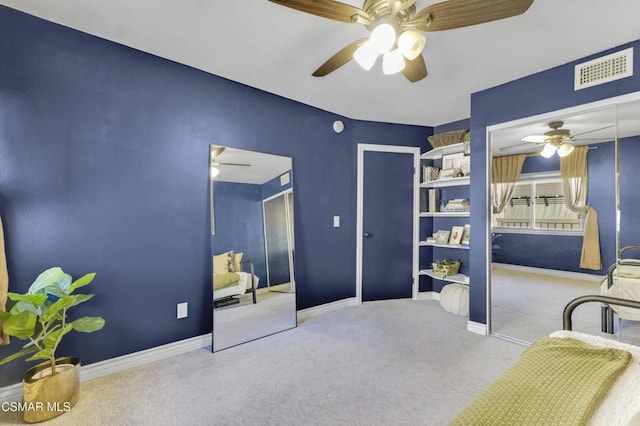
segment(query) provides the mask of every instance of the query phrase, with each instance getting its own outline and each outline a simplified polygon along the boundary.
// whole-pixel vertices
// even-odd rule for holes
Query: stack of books
[[[446,212],[470,212],[470,205],[469,200],[465,199],[453,199],[446,202],[443,211]]]

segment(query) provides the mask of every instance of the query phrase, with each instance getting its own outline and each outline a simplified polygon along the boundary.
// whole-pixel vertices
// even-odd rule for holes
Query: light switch
[[[333,226],[336,228],[340,227],[340,216],[334,216],[333,219]]]
[[[186,318],[188,315],[188,302],[183,302],[185,303],[181,303],[177,304],[177,319]]]

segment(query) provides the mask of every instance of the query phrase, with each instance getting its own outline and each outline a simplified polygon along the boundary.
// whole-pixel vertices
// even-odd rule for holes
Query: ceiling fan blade
[[[401,73],[411,82],[414,83],[426,77],[428,73],[424,59],[422,53],[415,58],[415,59],[410,61],[404,58],[405,62],[405,66]]]
[[[369,19],[368,14],[359,8],[346,4],[332,0],[268,0],[274,3],[325,18],[347,23],[355,23],[354,15]]]
[[[339,51],[318,68],[317,70],[312,73],[312,76],[317,77],[323,77],[344,65],[353,59],[353,55],[357,48],[365,42],[368,38],[362,38],[355,41],[345,47]]]
[[[502,19],[522,14],[527,11],[534,0],[449,0],[428,6],[417,13],[412,20],[403,23],[404,26],[412,26],[421,31],[440,31],[464,27]]]
[[[529,142],[525,142],[527,143],[522,143],[513,145],[505,146],[498,149],[500,151],[509,151],[518,149],[524,146],[532,145],[533,144],[537,145],[539,143]]]
[[[574,139],[579,136],[603,130],[614,127],[614,125],[610,125],[608,126],[596,129],[591,130],[577,134],[573,135],[571,135],[571,139]],[[598,139],[602,139],[604,138],[600,138]]]
[[[549,136],[543,135],[530,135],[521,139],[522,141],[529,142],[541,143],[547,140]]]
[[[211,160],[213,160],[219,156],[226,148],[224,147],[217,147],[211,151]]]
[[[216,166],[251,166],[250,164],[238,163],[220,162],[214,162],[213,165]]]

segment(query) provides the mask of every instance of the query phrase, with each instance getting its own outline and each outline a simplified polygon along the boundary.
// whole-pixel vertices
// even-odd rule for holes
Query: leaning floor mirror
[[[292,163],[291,158],[210,144],[210,180],[213,314],[212,348],[214,352],[295,327],[297,319],[296,313],[294,269],[294,241]]]

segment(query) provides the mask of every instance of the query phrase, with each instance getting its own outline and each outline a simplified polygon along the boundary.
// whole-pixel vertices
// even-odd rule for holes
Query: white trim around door
[[[412,154],[414,159],[414,181],[413,186],[414,190],[413,209],[413,248],[412,271],[413,280],[412,287],[412,299],[417,300],[419,291],[419,278],[418,271],[419,249],[419,216],[418,211],[420,191],[419,184],[420,148],[418,147],[401,146],[366,144],[358,144],[357,161],[357,215],[356,238],[356,304],[362,304],[362,273],[363,243],[362,239],[363,231],[363,207],[364,185],[363,177],[364,165],[364,155],[365,151]]]

